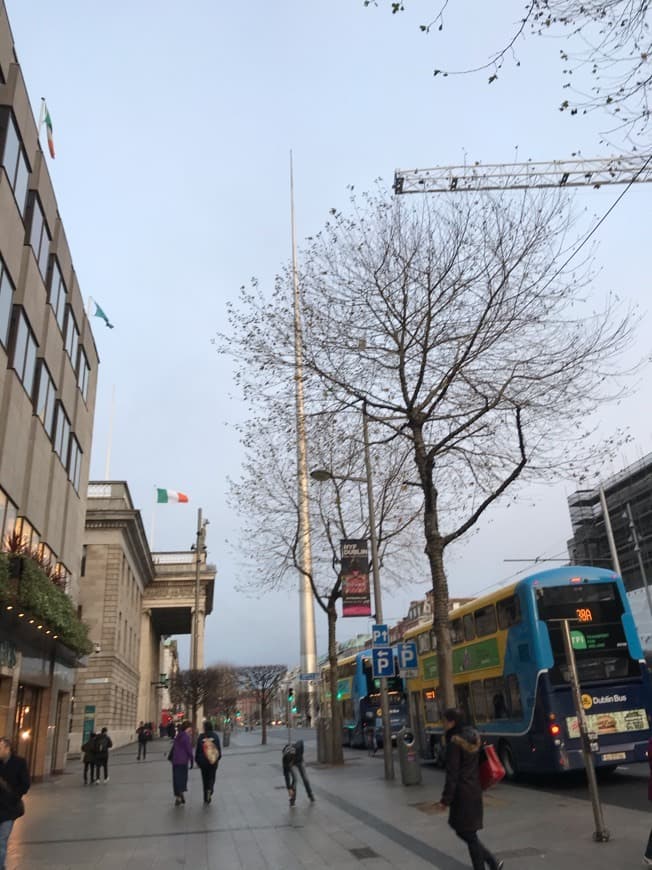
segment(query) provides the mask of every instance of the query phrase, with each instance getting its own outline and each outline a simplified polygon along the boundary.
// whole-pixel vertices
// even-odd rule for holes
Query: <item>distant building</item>
[[[644,588],[644,574],[652,586],[652,453],[648,455],[602,482],[622,576],[634,614],[644,648],[648,651],[652,650],[652,617]],[[568,499],[573,536],[567,544],[572,563],[612,568],[613,564],[600,498],[600,488],[574,492]]]

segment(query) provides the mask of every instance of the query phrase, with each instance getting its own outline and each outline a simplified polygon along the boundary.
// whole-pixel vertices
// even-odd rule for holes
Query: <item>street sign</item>
[[[319,672],[312,672],[308,673],[302,673],[299,677],[301,681],[313,681],[318,680],[320,676]]]
[[[389,635],[388,626],[385,624],[376,624],[372,626],[372,647],[387,647],[389,644]]]
[[[373,678],[393,677],[395,672],[395,665],[392,647],[377,647],[372,649],[372,670]]]
[[[405,642],[397,644],[397,655],[399,670],[402,676],[418,676],[418,667],[417,648],[415,642]]]

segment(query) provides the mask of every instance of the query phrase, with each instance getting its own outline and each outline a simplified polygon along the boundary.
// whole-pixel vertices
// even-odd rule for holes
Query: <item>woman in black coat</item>
[[[473,870],[501,870],[504,861],[498,861],[495,857],[480,841],[477,833],[483,826],[483,813],[482,792],[479,775],[479,757],[481,746],[481,738],[476,730],[463,724],[463,716],[460,710],[449,709],[444,712],[444,726],[446,730],[446,779],[439,807],[443,810],[449,808],[449,824],[460,838],[467,843],[472,863]]]

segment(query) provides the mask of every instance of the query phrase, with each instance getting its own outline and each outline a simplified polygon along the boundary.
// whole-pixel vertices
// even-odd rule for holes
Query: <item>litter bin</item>
[[[401,776],[402,784],[406,786],[421,784],[422,779],[421,768],[418,757],[415,735],[410,729],[402,728],[397,735],[397,744]]]
[[[317,723],[317,752],[318,762],[324,764],[328,764],[332,762],[331,734],[330,721],[326,718],[320,717]]]
[[[223,737],[222,744],[224,748],[229,747],[230,743],[230,737],[231,733],[230,730],[225,729],[223,733]]]

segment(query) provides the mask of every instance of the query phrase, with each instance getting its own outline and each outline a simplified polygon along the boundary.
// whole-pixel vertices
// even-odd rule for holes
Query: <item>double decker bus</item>
[[[571,635],[589,730],[597,735],[598,749],[594,753],[596,767],[613,768],[622,763],[645,761],[652,713],[652,692],[650,678],[621,577],[611,571],[592,567],[571,566],[540,572],[462,606],[449,615],[456,703],[487,739],[496,746],[509,778],[520,772],[562,772],[583,767],[579,729],[572,698],[569,670],[564,651],[561,619],[571,619]],[[419,661],[417,678],[407,680],[413,726],[419,735],[422,754],[441,762],[442,713],[438,693],[438,663],[432,628],[406,632],[406,639],[416,640]]]
[[[380,747],[383,742],[383,731],[381,721],[380,680],[373,677],[371,649],[367,649],[345,657],[338,659],[337,702],[339,706],[343,730],[342,739],[343,745],[355,748],[363,748],[367,745],[368,729],[375,728],[376,745]],[[395,657],[395,676],[387,678],[391,732],[393,740],[398,731],[408,723],[406,688],[403,680],[399,675]],[[323,704],[328,704],[329,670],[328,665],[322,669]]]

